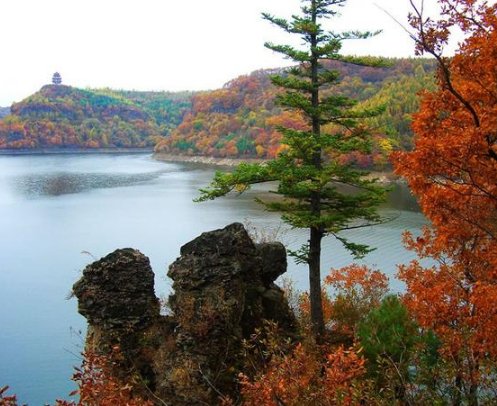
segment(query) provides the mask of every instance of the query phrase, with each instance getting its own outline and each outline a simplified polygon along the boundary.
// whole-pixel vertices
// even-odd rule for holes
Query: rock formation
[[[235,223],[223,229],[204,233],[181,248],[181,256],[170,266],[168,275],[173,281],[174,292],[169,299],[170,316],[160,315],[159,304],[153,290],[153,275],[148,259],[138,251],[131,249],[118,250],[86,267],[81,278],[73,287],[79,302],[79,312],[88,319],[87,347],[101,353],[110,353],[112,347],[119,343],[123,356],[115,373],[124,379],[131,374],[137,374],[145,387],[140,394],[153,400],[160,398],[167,404],[179,405],[216,404],[220,393],[236,396],[237,386],[236,379],[242,365],[242,341],[263,325],[265,319],[275,321],[290,338],[295,332],[295,320],[281,289],[274,284],[275,279],[286,271],[286,251],[281,243],[254,244],[241,224]]]

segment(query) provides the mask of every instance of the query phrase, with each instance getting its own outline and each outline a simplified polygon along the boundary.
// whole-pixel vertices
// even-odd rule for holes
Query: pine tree
[[[323,68],[322,61],[328,59],[370,66],[381,65],[382,61],[371,58],[345,57],[339,53],[343,40],[368,38],[376,33],[345,32],[340,34],[323,30],[320,20],[334,16],[346,0],[304,0],[300,16],[293,16],[290,21],[263,13],[262,17],[290,34],[298,34],[307,46],[303,51],[287,45],[264,44],[267,48],[282,54],[298,64],[272,77],[273,83],[285,89],[285,93],[278,98],[278,102],[282,107],[299,112],[307,123],[307,129],[278,128],[283,137],[284,150],[274,160],[260,164],[241,163],[232,173],[217,172],[210,186],[201,190],[200,201],[223,196],[232,191],[244,191],[253,184],[269,181],[278,181],[277,193],[282,196],[277,202],[262,202],[267,209],[282,212],[282,219],[293,227],[309,229],[309,241],[298,250],[289,252],[299,263],[308,263],[309,271],[311,314],[313,334],[319,342],[325,332],[321,299],[321,243],[324,236],[334,236],[356,257],[362,257],[371,250],[368,246],[351,242],[340,233],[345,230],[368,226],[382,221],[375,209],[384,198],[385,190],[377,185],[375,180],[365,180],[365,173],[344,162],[343,155],[354,151],[367,152],[370,147],[368,133],[359,120],[379,114],[379,110],[361,111],[357,109],[355,101],[340,95],[331,94],[332,86],[339,82],[339,72]],[[354,191],[347,193],[343,191],[343,186]]]
[[[52,83],[55,85],[60,85],[62,83],[62,79],[60,74],[58,73],[60,72],[55,72],[52,77]]]

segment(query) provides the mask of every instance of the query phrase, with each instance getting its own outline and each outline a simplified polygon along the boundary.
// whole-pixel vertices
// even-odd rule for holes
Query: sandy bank
[[[202,156],[197,156],[175,155],[163,153],[156,153],[152,156],[158,161],[171,162],[186,162],[202,164],[216,166],[227,166],[234,167],[243,162],[252,163],[261,163],[265,161],[261,159],[251,158],[246,159],[232,158],[222,158]]]

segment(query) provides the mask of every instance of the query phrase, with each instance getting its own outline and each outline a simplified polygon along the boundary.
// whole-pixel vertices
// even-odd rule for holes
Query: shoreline
[[[153,148],[102,148],[94,149],[72,148],[64,148],[58,149],[49,148],[45,149],[0,149],[0,156],[15,156],[38,155],[54,155],[87,154],[150,154],[153,159],[160,162],[188,163],[213,167],[233,168],[242,163],[263,163],[270,160],[255,158],[221,158],[219,157],[176,155],[165,153],[155,153]],[[386,184],[404,182],[391,171],[377,171],[371,170],[367,178],[374,178],[378,179],[379,183]]]
[[[205,165],[214,166],[234,167],[243,162],[250,163],[262,163],[267,161],[267,160],[255,158],[249,158],[245,159],[237,158],[222,158],[216,157],[198,156],[176,155],[165,153],[154,153],[152,157],[158,161],[167,162],[179,162],[201,164]]]
[[[244,159],[238,158],[221,158],[202,156],[196,156],[176,155],[164,153],[154,153],[152,156],[155,160],[163,162],[190,163],[199,164],[209,166],[229,167],[232,168],[243,162],[252,163],[260,163],[267,162],[268,160],[253,158]],[[377,171],[371,170],[366,178],[374,178],[378,179],[379,183],[388,184],[402,182],[400,178],[391,171]]]
[[[62,154],[109,154],[114,153],[118,154],[129,153],[153,153],[153,148],[101,148],[95,149],[73,148],[63,148],[59,149],[49,148],[44,149],[0,149],[0,155],[39,155]]]

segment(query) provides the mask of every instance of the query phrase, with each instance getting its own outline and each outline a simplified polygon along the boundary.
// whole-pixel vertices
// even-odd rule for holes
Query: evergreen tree
[[[62,79],[60,74],[59,72],[55,72],[52,77],[52,83],[55,85],[60,85],[62,83]]]
[[[385,191],[372,180],[364,179],[366,174],[341,160],[341,155],[354,151],[367,152],[370,146],[367,132],[359,120],[379,114],[378,108],[367,111],[357,109],[355,101],[339,95],[331,95],[332,86],[339,81],[339,72],[325,69],[320,62],[325,59],[330,59],[365,65],[381,65],[382,61],[369,58],[345,57],[340,54],[342,40],[367,38],[376,34],[355,32],[337,33],[325,31],[320,23],[322,19],[333,17],[346,0],[304,0],[300,16],[293,16],[290,21],[263,13],[263,18],[291,34],[299,35],[305,43],[305,50],[300,50],[288,45],[264,44],[267,48],[282,54],[299,64],[271,78],[273,83],[285,89],[285,93],[279,97],[278,102],[282,107],[300,112],[307,122],[307,129],[278,128],[283,136],[284,151],[273,160],[262,164],[241,164],[231,173],[217,172],[209,188],[201,190],[199,201],[210,199],[225,195],[231,191],[244,191],[253,184],[269,181],[278,181],[277,193],[282,196],[277,202],[262,202],[268,209],[281,212],[283,220],[293,227],[310,229],[309,241],[299,249],[290,253],[299,262],[308,264],[309,270],[311,313],[313,333],[319,342],[324,332],[324,327],[321,297],[321,241],[325,235],[335,236],[356,257],[361,257],[370,251],[369,247],[349,241],[340,233],[345,230],[369,226],[381,221],[375,209],[384,198]],[[327,95],[323,96],[322,90],[326,90]],[[347,194],[342,186],[349,189]]]

